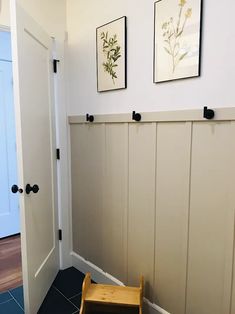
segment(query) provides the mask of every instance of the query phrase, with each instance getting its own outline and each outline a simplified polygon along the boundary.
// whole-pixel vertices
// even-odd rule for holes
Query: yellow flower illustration
[[[172,63],[172,73],[174,73],[176,68],[188,55],[189,51],[185,51],[185,49],[182,49],[183,45],[183,39],[185,28],[188,22],[192,15],[192,8],[188,7],[184,7],[187,2],[186,0],[176,0],[179,6],[178,11],[178,18],[171,17],[166,21],[162,22],[162,34],[164,42],[163,48],[167,54],[171,57]]]
[[[190,18],[192,15],[192,8],[190,8],[186,11],[185,16],[186,18]]]
[[[179,6],[183,7],[186,3],[186,0],[180,0],[179,5]]]

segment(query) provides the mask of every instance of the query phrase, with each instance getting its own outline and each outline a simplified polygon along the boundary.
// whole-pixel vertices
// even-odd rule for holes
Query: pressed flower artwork
[[[126,88],[126,17],[123,17],[108,23],[96,29],[97,57],[97,88],[98,92],[113,90],[118,89]]]
[[[200,75],[200,55],[201,11],[201,0],[160,0],[155,3],[155,25],[154,48],[154,81],[155,83],[191,77],[195,77]]]

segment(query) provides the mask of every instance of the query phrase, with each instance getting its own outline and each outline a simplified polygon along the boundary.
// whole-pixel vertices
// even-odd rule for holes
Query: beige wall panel
[[[123,282],[126,282],[127,268],[127,202],[128,180],[128,124],[106,124],[106,146],[105,181],[105,185],[104,198],[102,238],[104,265],[104,271],[108,272]]]
[[[82,124],[71,126],[70,130],[71,138],[71,168],[72,190],[72,217],[73,239],[73,250],[85,258],[87,258],[87,245],[85,245],[84,241],[87,237],[86,232],[87,228],[83,222],[86,220],[86,213],[85,206],[81,206],[87,198],[86,192],[85,190],[83,194],[83,187],[80,182],[81,178],[86,178],[86,173],[84,165],[84,158],[83,160],[84,149],[83,144],[86,144],[83,138],[86,133],[86,126]]]
[[[234,194],[235,180],[235,143],[234,139],[235,131],[235,127],[234,122],[206,122],[202,123],[193,123],[192,157],[191,180],[190,230],[189,239],[187,299],[186,314],[230,314],[230,302],[231,290],[234,224],[235,192]]]
[[[187,259],[188,227],[189,189],[190,165],[191,135],[191,122],[183,123],[159,123],[157,126],[157,173],[156,184],[156,225],[155,260],[155,280],[154,289],[155,295],[154,302],[171,313],[177,314],[181,314],[185,313],[185,300],[186,278]]]
[[[74,251],[98,266],[102,268],[102,218],[104,179],[105,147],[105,125],[96,125],[82,124],[71,126],[71,146],[72,192],[72,212],[73,234],[73,246]]]
[[[129,204],[128,227],[128,278],[129,284],[138,285],[139,275],[142,274],[145,276],[146,285],[145,290],[145,294],[151,301],[152,297],[153,274],[154,256],[154,235],[155,213],[155,166],[156,144],[156,123],[144,123],[140,124],[129,124]]]

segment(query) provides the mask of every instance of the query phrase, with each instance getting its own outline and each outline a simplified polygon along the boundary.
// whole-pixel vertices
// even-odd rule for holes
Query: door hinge
[[[58,147],[56,150],[56,156],[57,160],[60,160],[60,149]]]
[[[60,241],[62,241],[62,230],[60,228],[58,231],[58,236]]]
[[[57,73],[57,63],[61,61],[57,59],[53,59],[53,69],[54,73]]]

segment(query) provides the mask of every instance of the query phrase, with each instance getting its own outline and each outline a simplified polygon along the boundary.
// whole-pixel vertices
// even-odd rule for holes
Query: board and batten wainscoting
[[[115,282],[121,284],[138,285],[139,275],[143,274],[146,282],[145,295],[148,313],[194,314],[235,314],[234,259],[235,182],[235,108],[217,108],[213,120],[204,120],[202,110],[191,110],[171,112],[142,113],[142,122],[132,122],[131,114],[97,115],[93,123],[87,123],[84,116],[70,116],[72,197],[73,255],[74,265],[85,271],[90,270],[97,281]]]

